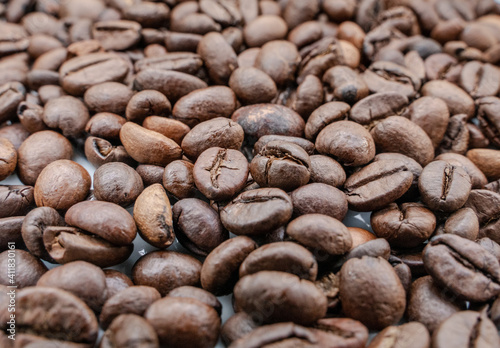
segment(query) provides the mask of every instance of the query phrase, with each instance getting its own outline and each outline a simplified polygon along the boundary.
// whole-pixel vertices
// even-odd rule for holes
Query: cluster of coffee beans
[[[0,185],[0,347],[134,348],[177,347],[214,347],[220,339],[231,348],[273,347],[426,348],[500,348],[500,92],[500,4],[487,0],[0,0],[0,182],[15,173],[24,185]],[[371,213],[369,230],[344,225],[347,210]],[[231,295],[235,314],[222,324],[220,296]],[[153,248],[134,263],[133,250],[138,237]],[[96,169],[93,175],[73,159],[81,152]],[[109,267],[128,265],[123,273]]]

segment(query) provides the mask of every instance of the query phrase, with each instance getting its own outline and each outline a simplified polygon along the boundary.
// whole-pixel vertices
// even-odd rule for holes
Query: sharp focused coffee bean
[[[107,201],[126,207],[130,205],[136,200],[143,190],[144,186],[141,178],[135,170],[126,164],[117,162],[118,163],[107,163],[98,168],[94,173],[94,189],[93,193],[97,200]]]

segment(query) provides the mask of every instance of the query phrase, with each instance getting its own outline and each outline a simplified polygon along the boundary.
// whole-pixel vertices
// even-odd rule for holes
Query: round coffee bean
[[[339,121],[331,124],[324,128],[319,134],[316,140],[316,148],[319,153],[332,156],[342,164],[349,166],[357,166],[365,164],[372,160],[375,155],[375,144],[371,136],[367,130],[359,124],[349,121]]]
[[[434,161],[426,166],[423,170],[418,184],[421,195],[422,201],[433,210],[448,212],[452,212],[463,206],[467,200],[471,189],[471,181],[469,176],[462,168],[443,161]]]
[[[42,261],[28,252],[21,250],[16,250],[15,252],[14,261],[10,249],[1,253],[0,254],[0,267],[7,269],[15,262],[16,272],[14,282],[12,282],[13,278],[9,277],[10,274],[6,272],[0,276],[0,284],[7,286],[15,285],[19,289],[36,285],[39,279],[47,272],[47,268]]]
[[[310,171],[310,182],[322,183],[330,185],[336,187],[341,187],[344,183],[346,179],[346,174],[344,170],[340,164],[336,161],[328,156],[320,155],[313,155],[309,157],[311,162]]]
[[[36,286],[59,288],[68,291],[81,299],[92,309],[97,312],[101,310],[106,298],[106,284],[104,272],[99,267],[83,261],[75,261],[52,269],[45,273],[37,282]]]
[[[479,232],[479,223],[478,218],[476,214],[473,209],[465,207],[458,210],[449,216],[445,223],[443,227],[442,233],[448,233],[455,234],[467,239],[474,241],[477,239]]]
[[[326,103],[316,109],[312,112],[307,120],[305,128],[305,134],[306,138],[312,141],[315,139],[320,132],[322,130],[328,125],[335,122],[340,121],[345,119],[351,107],[346,103],[338,101]]]
[[[228,346],[233,342],[241,338],[255,329],[259,326],[252,320],[251,316],[244,312],[236,313],[226,320],[221,330],[221,340]]]
[[[111,202],[125,207],[132,204],[144,189],[144,186],[141,178],[135,170],[129,166],[123,163],[115,162],[117,163],[107,163],[98,168],[94,173],[94,196],[99,200]]]
[[[34,188],[34,196],[36,204],[40,207],[45,206],[51,207],[57,210],[66,210],[77,203],[83,201],[89,194],[91,183],[91,178],[88,172],[78,163],[68,160],[58,160],[51,163],[44,168],[39,175]]]
[[[168,116],[171,111],[171,104],[165,95],[155,90],[145,90],[138,92],[130,98],[126,107],[125,113],[127,120],[134,122],[141,123],[146,117],[155,115],[158,116]]]
[[[238,67],[237,56],[233,49],[220,33],[212,32],[205,35],[200,41],[197,48],[197,52],[203,60],[208,71],[208,74],[215,84],[227,84],[228,81],[233,71]]]
[[[245,41],[249,47],[259,47],[270,41],[284,39],[288,31],[288,27],[285,21],[280,16],[262,15],[247,24],[244,29],[244,35]]]
[[[351,236],[352,240],[352,245],[351,250],[371,240],[377,239],[376,238],[376,236],[372,233],[364,229],[356,227],[348,227],[348,230]]]
[[[134,206],[133,216],[141,236],[146,242],[156,247],[161,249],[169,247],[175,241],[175,236],[173,228],[172,214],[171,205],[166,193],[161,184],[155,184],[146,188],[138,197]]]
[[[83,102],[76,98],[71,96],[64,96],[52,99],[48,101],[44,108],[43,116],[43,121],[48,127],[61,129],[64,136],[75,137],[79,136],[84,130],[86,125],[90,118],[88,110]]]
[[[152,325],[147,322],[146,320],[139,316],[131,314],[123,314],[116,318],[105,332],[103,336],[99,348],[126,347],[131,347],[135,345],[138,345],[145,348],[159,348],[159,343],[157,335]]]
[[[132,273],[134,284],[150,286],[156,288],[162,296],[167,295],[170,291],[179,286],[190,285],[196,286],[200,281],[200,277],[201,263],[192,256],[171,251],[154,251],[140,258],[133,266]]]
[[[442,99],[447,105],[451,115],[462,114],[462,113],[467,114],[469,118],[474,114],[475,108],[473,99],[463,90],[459,87],[447,81],[439,80],[427,82],[422,88],[422,95],[436,97]]]
[[[362,258],[353,258],[347,261],[342,267],[340,273],[340,297],[344,313],[348,316],[352,318],[360,321],[369,328],[380,329],[396,323],[402,318],[406,305],[406,295],[400,280],[390,264],[385,259],[366,256]],[[380,303],[386,304],[380,308]]]
[[[222,223],[230,232],[240,235],[262,235],[277,229],[277,228],[286,224],[292,215],[293,206],[290,197],[282,190],[275,188],[262,188],[244,192],[239,195],[229,204],[222,208],[220,212],[220,216]]]
[[[486,185],[488,181],[486,177],[480,169],[470,160],[466,157],[462,155],[454,153],[442,153],[434,159],[438,160],[442,160],[449,163],[463,168],[469,175],[471,179],[472,188],[477,189],[481,188]]]
[[[294,217],[306,214],[315,214],[315,213],[327,215],[339,220],[342,221],[347,213],[348,207],[346,196],[343,192],[332,186],[320,183],[312,183],[296,189],[290,195],[292,200]]]
[[[342,255],[348,252],[352,246],[352,238],[347,228],[338,220],[329,216],[318,214],[307,214],[299,217],[289,223],[286,229],[286,233],[295,241],[310,249],[318,260],[321,261],[318,257],[324,257],[324,254],[331,255]]]
[[[419,348],[425,348],[430,346],[431,337],[430,337],[429,333],[424,325],[418,322],[410,322],[399,326],[390,326],[381,331],[370,343],[367,348],[380,348],[389,344],[396,348],[412,347]]]
[[[103,21],[95,23],[92,28],[92,36],[99,41],[102,47],[106,50],[124,50],[133,46],[138,43],[141,37],[140,33],[141,25],[136,22],[124,20],[112,20],[108,21]]]
[[[282,40],[274,40],[264,44],[256,57],[254,66],[269,75],[275,82],[278,87],[285,85],[293,80],[300,61],[300,56],[296,46],[290,42]]]
[[[139,175],[140,176],[145,187],[150,186],[154,184],[162,184],[165,168],[161,166],[147,165],[144,164],[137,166],[136,170]]]
[[[254,104],[271,102],[277,95],[277,88],[275,83],[271,77],[259,69],[252,67],[240,67],[233,72],[229,80],[229,85],[236,95],[238,99],[244,104]]]
[[[162,179],[163,185],[167,191],[179,199],[190,198],[194,197],[196,193],[196,188],[193,175],[193,164],[187,161],[181,160],[177,160],[168,164],[165,168]]]
[[[193,198],[189,198],[178,201],[172,208],[173,216],[173,221],[179,242],[190,251],[201,256],[205,256],[229,237],[228,233],[224,228],[216,211],[211,208],[206,202]]]
[[[89,162],[96,167],[98,167],[106,163],[115,162],[122,162],[131,166],[137,163],[132,159],[123,146],[114,146],[107,140],[101,138],[93,137],[88,137],[85,142],[84,149],[85,155]]]
[[[92,136],[99,137],[111,140],[119,140],[119,134],[120,130],[124,123],[126,123],[126,119],[116,114],[107,112],[102,112],[94,115],[86,124],[85,131]]]
[[[231,292],[238,279],[238,271],[241,264],[248,255],[257,248],[257,244],[251,239],[245,236],[239,236],[227,240],[219,245],[208,255],[203,264],[201,271],[201,284],[203,288],[218,296],[225,295]]]
[[[427,245],[423,252],[423,259],[425,268],[427,271],[440,286],[445,287],[450,291],[461,298],[472,301],[479,302],[486,301],[497,295],[500,291],[500,265],[497,259],[485,249],[472,241],[466,239],[452,234],[445,234],[433,238]]]
[[[239,151],[230,149],[225,149],[218,147],[212,147],[201,153],[195,163],[193,170],[193,175],[196,186],[200,192],[204,194],[208,199],[218,201],[229,200],[241,191],[245,185],[248,177],[248,162],[244,155]]]
[[[103,329],[107,329],[114,319],[123,314],[133,314],[142,316],[148,307],[153,303],[161,298],[160,293],[154,288],[147,286],[130,286],[107,299],[102,308],[99,318],[100,325]]]
[[[171,297],[190,298],[197,300],[215,309],[220,317],[222,309],[222,306],[216,296],[209,292],[200,288],[191,286],[182,286],[177,288],[176,288],[169,292],[167,296]]]
[[[211,307],[195,299],[189,298],[169,297],[165,297],[153,303],[145,313],[145,317],[155,329],[161,344],[167,346],[175,348],[190,347],[215,347],[219,336],[221,321],[216,311]]]
[[[104,270],[106,278],[107,300],[122,290],[134,285],[130,278],[121,272],[111,269]]]
[[[16,168],[18,155],[16,150],[13,144],[8,140],[4,138],[0,138],[0,157],[1,161],[0,168],[0,181],[4,180],[14,172]]]
[[[34,204],[33,187],[29,186],[19,185],[0,185],[0,218],[15,216],[23,216],[27,214],[30,208]]]
[[[492,149],[472,149],[467,152],[467,158],[471,160],[486,176],[490,181],[492,181],[500,179],[500,172],[499,168],[500,158],[500,151]],[[18,166],[19,168],[19,161]]]
[[[179,145],[181,145],[182,141],[186,134],[190,131],[190,127],[185,124],[181,122],[176,120],[158,116],[148,116],[143,123],[143,127],[150,130],[157,132],[175,141]]]

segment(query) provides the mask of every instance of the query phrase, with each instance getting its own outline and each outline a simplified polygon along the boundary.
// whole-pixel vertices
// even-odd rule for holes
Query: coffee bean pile
[[[134,348],[177,347],[215,347],[219,339],[230,348],[286,347],[413,348],[500,348],[500,103],[500,3],[489,0],[0,0],[0,182],[0,286],[0,347]],[[371,212],[369,230],[344,225],[348,211]],[[231,295],[235,314],[222,324],[220,296]],[[134,242],[141,239],[152,247],[134,263]],[[92,176],[75,158],[81,153],[96,169]],[[23,185],[7,185],[4,180],[16,173]]]

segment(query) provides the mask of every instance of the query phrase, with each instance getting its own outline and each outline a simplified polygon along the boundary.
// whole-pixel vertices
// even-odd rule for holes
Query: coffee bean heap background
[[[148,347],[285,347],[500,348],[500,67],[500,5],[493,0],[161,0],[0,0],[0,327],[0,347]],[[8,286],[16,284],[15,341],[11,338]],[[15,277],[9,277],[7,266],[13,262],[8,243],[15,243]]]

